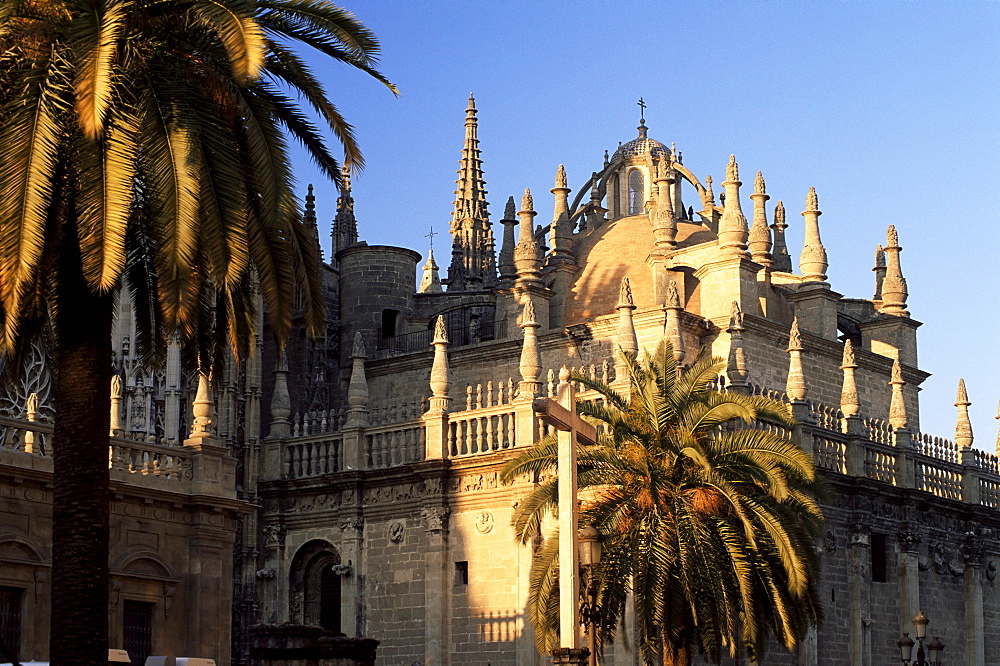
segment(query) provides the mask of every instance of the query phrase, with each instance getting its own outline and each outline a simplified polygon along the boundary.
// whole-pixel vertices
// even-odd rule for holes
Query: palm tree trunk
[[[111,294],[95,295],[86,286],[81,271],[78,244],[69,223],[58,262],[54,398],[57,412],[53,437],[54,464],[53,481],[53,553],[50,640],[50,659],[53,664],[107,664],[108,642],[109,552],[109,467],[110,387],[112,354],[111,337],[113,303]]]

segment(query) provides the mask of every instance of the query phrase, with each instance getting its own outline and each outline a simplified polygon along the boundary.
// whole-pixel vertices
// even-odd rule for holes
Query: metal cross
[[[430,249],[433,249],[433,236],[438,235],[433,229],[433,225],[432,227],[431,225],[429,233],[424,237],[428,237],[430,239],[429,243]]]
[[[644,120],[644,111],[646,107],[647,106],[642,97],[641,96],[637,103],[641,110],[641,119]]]

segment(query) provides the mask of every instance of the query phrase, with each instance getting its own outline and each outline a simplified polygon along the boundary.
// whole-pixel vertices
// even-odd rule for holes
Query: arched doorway
[[[335,571],[333,567],[341,563],[339,552],[333,545],[324,540],[314,540],[306,543],[298,551],[293,559],[289,574],[289,618],[291,622],[317,626],[336,632],[342,632],[341,604],[342,600],[342,582],[340,573]]]

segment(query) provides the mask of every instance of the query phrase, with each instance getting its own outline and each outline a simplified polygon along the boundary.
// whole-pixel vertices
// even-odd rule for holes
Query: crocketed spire
[[[496,259],[494,253],[494,243],[487,205],[485,186],[477,134],[477,117],[474,97],[470,94],[465,120],[465,138],[460,161],[451,227],[453,239],[452,259],[448,275],[449,291],[475,290],[492,286],[496,281]]]
[[[339,251],[357,244],[358,240],[357,224],[354,212],[354,201],[351,194],[350,170],[345,166],[341,170],[342,184],[337,201],[337,213],[333,223],[331,232],[334,258]]]
[[[773,234],[772,265],[772,269],[776,271],[788,272],[792,272],[792,263],[785,239],[785,230],[787,229],[785,209],[781,200],[779,200],[775,207],[772,226]]]
[[[439,268],[434,259],[433,253],[433,249],[429,249],[427,261],[422,268],[422,276],[420,284],[418,288],[418,293],[437,293],[442,292],[442,288],[440,278],[438,272]]]
[[[806,208],[802,214],[805,220],[805,236],[803,249],[800,258],[800,270],[806,279],[821,282],[825,282],[827,278],[826,272],[828,267],[827,255],[821,240],[818,219],[822,213],[818,208],[818,199],[815,189],[811,187],[807,195]]]

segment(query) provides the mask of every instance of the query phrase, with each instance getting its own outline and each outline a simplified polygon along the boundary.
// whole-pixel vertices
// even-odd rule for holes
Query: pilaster
[[[425,634],[423,663],[427,666],[439,666],[449,663],[447,650],[449,618],[448,611],[449,591],[446,586],[447,542],[448,519],[450,514],[450,508],[443,506],[428,506],[421,509],[425,532],[424,564],[425,568],[424,613]]]
[[[852,526],[849,541],[849,579],[850,599],[848,635],[848,663],[852,666],[873,666],[872,657],[871,630],[872,621],[871,606],[871,567],[870,534],[868,528],[863,525],[857,524]]]
[[[981,540],[977,535],[969,534],[962,550],[966,561],[963,577],[964,606],[965,610],[964,626],[965,632],[965,666],[985,666],[985,640],[982,568],[984,556]]]
[[[913,628],[912,620],[921,609],[919,590],[919,565],[918,548],[920,541],[919,535],[907,526],[898,535],[899,554],[898,559],[899,617],[899,633],[912,633]]]

